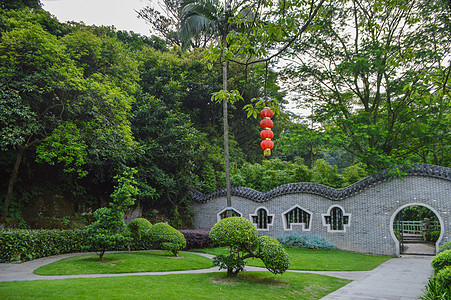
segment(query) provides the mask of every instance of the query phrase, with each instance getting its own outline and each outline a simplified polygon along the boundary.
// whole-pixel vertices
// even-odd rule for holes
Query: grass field
[[[134,273],[139,272],[154,272],[167,271],[188,270],[208,268],[213,267],[210,259],[195,254],[185,253],[179,253],[179,257],[174,257],[169,251],[147,251],[145,252],[119,253],[111,253],[105,254],[103,261],[99,261],[99,256],[94,254],[90,255],[85,255],[68,258],[43,266],[35,270],[34,273],[40,275],[65,275],[88,274]]]
[[[244,272],[234,279],[225,278],[224,273],[190,274],[147,276],[131,276],[107,278],[73,279],[41,281],[0,282],[0,299],[146,299],[244,299],[248,300],[255,299],[319,299],[350,282],[346,280],[313,274],[298,274],[287,272],[282,275],[274,275],[269,272]]]
[[[322,250],[299,248],[286,248],[287,251],[290,257],[290,265],[289,269],[294,270],[325,271],[364,271],[371,270],[378,266],[382,263],[392,258],[387,256],[368,255],[364,254],[354,253],[337,250]],[[199,249],[194,249],[193,252],[207,253],[215,255],[226,254],[228,253],[228,247],[219,247],[221,248]],[[264,267],[263,263],[258,259],[249,259],[246,261],[246,265]]]
[[[225,273],[183,274],[144,276],[133,276],[33,281],[0,282],[0,299],[247,299],[319,299],[347,284],[348,280],[314,274],[306,274],[286,272],[281,275],[274,275],[269,272],[241,272],[237,278],[225,278]],[[180,257],[175,257],[166,251],[146,251],[130,253],[109,253],[104,257],[104,261],[100,262],[97,255],[85,255],[69,258],[38,268],[35,273],[41,275],[85,274],[99,274],[200,269],[212,267],[211,260],[192,253],[180,253]],[[371,270],[391,257],[358,254],[335,250],[320,250],[289,248],[287,250],[290,256],[290,269],[297,270],[359,271]],[[197,249],[192,251],[214,254],[227,254],[227,247],[207,249]],[[260,260],[248,259],[247,265],[264,267]]]

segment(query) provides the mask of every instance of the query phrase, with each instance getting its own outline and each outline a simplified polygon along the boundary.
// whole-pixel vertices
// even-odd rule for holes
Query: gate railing
[[[422,234],[422,231],[423,221],[405,221],[399,222],[401,221],[395,221],[394,224],[394,230],[397,231],[410,234]],[[438,222],[431,222],[429,229],[431,231],[439,231],[440,229],[440,223]],[[401,222],[402,224],[402,229],[401,226]]]

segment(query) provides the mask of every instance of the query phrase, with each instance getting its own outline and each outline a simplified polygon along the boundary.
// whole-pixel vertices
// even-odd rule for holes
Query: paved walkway
[[[358,300],[362,299],[388,300],[397,299],[401,300],[416,299],[423,295],[423,290],[427,283],[428,279],[432,274],[431,261],[432,257],[413,257],[404,258],[395,258],[388,261],[371,271],[344,272],[314,271],[290,271],[300,273],[311,273],[324,275],[353,280],[351,283],[323,298],[327,300],[332,300],[343,299],[350,300],[354,299]],[[54,280],[72,278],[85,278],[108,277],[175,274],[220,272],[219,268],[213,268],[197,270],[162,272],[154,272],[107,274],[74,275],[54,276],[41,276],[32,273],[38,267],[69,257],[86,254],[87,253],[79,253],[77,254],[67,254],[43,258],[19,264],[0,264],[0,282],[13,281],[38,280]],[[246,271],[262,271],[267,269],[254,267],[246,267]],[[212,258],[212,255],[197,253],[208,258]]]

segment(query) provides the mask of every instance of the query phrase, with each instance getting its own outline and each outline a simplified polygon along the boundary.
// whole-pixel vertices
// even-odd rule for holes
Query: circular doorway
[[[428,205],[421,203],[410,203],[402,206],[397,209],[392,216],[390,222],[392,237],[396,243],[397,255],[434,255],[438,250],[438,246],[443,236],[443,232],[442,228],[443,221],[437,211]]]

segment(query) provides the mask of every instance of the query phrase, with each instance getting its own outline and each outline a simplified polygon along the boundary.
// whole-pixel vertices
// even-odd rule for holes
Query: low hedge
[[[194,249],[207,248],[211,248],[215,246],[209,237],[209,234],[210,230],[206,229],[187,229],[183,230],[179,230],[184,236],[186,240],[186,249]]]
[[[48,256],[69,253],[83,252],[83,248],[86,244],[87,236],[86,232],[82,230],[2,230],[0,233],[0,262],[25,261]]]

